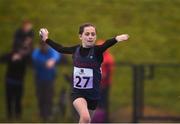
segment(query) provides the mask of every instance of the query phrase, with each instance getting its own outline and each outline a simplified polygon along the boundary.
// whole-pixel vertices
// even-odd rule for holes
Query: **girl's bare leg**
[[[78,98],[73,101],[73,105],[77,111],[80,117],[79,122],[79,123],[84,124],[82,123],[86,123],[86,124],[91,122],[91,119],[90,114],[87,107],[87,101],[83,98],[79,97],[81,98]]]

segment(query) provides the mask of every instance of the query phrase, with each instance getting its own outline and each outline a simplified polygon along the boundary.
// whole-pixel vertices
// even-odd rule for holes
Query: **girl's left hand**
[[[128,40],[129,36],[128,34],[121,34],[123,35],[119,35],[114,38],[119,42]]]

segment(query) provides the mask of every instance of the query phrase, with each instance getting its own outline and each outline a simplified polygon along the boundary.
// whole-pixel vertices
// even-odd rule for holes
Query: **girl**
[[[61,53],[68,54],[72,54],[73,64],[74,65],[73,72],[72,88],[73,87],[72,93],[72,97],[73,105],[77,111],[80,117],[79,122],[80,123],[90,123],[91,121],[91,116],[97,105],[100,97],[100,92],[101,70],[101,64],[103,61],[103,53],[105,50],[119,42],[125,41],[130,37],[126,34],[119,35],[111,39],[107,40],[104,44],[100,45],[95,45],[96,37],[96,32],[97,34],[96,28],[93,24],[87,23],[80,25],[79,32],[79,37],[82,43],[81,45],[77,45],[70,47],[65,47],[61,45],[56,43],[50,39],[48,39],[48,30],[44,28],[41,28],[39,33],[43,42],[47,43],[50,46],[56,50]]]

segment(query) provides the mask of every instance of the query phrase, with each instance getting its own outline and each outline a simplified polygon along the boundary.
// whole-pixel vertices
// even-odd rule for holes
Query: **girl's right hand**
[[[44,43],[48,38],[48,33],[49,33],[47,29],[45,28],[41,28],[39,32],[39,34],[41,38],[41,39]]]

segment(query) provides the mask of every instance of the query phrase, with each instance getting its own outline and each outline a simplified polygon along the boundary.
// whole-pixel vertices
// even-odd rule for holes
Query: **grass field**
[[[1,42],[0,49],[0,54],[7,52],[10,50],[12,44],[13,34],[20,24],[23,19],[28,19],[32,20],[36,34],[34,45],[38,44],[39,40],[38,35],[38,31],[40,27],[45,27],[49,30],[51,38],[62,44],[70,46],[79,43],[78,34],[78,28],[81,23],[87,22],[91,22],[97,26],[98,34],[98,38],[108,39],[122,33],[127,33],[131,36],[129,41],[115,46],[111,48],[111,51],[115,57],[117,63],[120,62],[130,62],[138,64],[141,63],[157,63],[161,62],[166,63],[170,62],[175,63],[180,63],[180,51],[179,47],[180,35],[179,37],[180,28],[179,24],[180,20],[179,11],[180,13],[180,0],[99,0],[94,1],[86,0],[77,0],[79,1],[71,0],[33,0],[29,1],[25,0],[0,0],[0,37]],[[179,116],[180,112],[180,91],[179,93],[180,82],[179,73],[180,69],[162,68],[157,68],[155,72],[156,77],[152,80],[145,80],[145,94],[146,98],[145,101],[146,105],[164,112],[169,112]],[[117,67],[114,75],[110,101],[111,105],[111,115],[126,107],[130,107],[132,103],[132,72],[130,68],[126,67]],[[39,121],[38,114],[38,110],[36,101],[32,70],[31,68],[28,68],[26,79],[24,96],[23,101],[24,110],[23,121],[26,122],[35,122]],[[0,114],[0,122],[9,121],[5,119],[4,90],[4,85],[5,65],[0,65]],[[58,68],[58,76],[56,86],[55,103],[57,101],[59,90],[63,87],[70,88],[62,76],[63,73],[70,73],[72,67],[60,66]],[[70,120],[71,113],[67,110],[66,118],[57,120],[61,122]],[[117,114],[117,118],[112,117],[115,121],[120,121]]]

